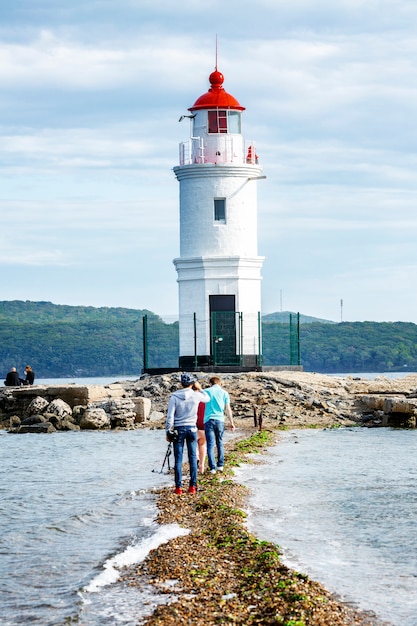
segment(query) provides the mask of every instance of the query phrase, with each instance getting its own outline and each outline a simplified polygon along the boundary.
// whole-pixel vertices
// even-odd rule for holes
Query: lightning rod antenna
[[[216,39],[215,56],[215,70],[217,73],[218,63],[218,36],[216,33]]]

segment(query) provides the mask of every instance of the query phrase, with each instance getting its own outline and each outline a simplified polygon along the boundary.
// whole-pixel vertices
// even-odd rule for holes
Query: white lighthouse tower
[[[261,318],[261,271],[264,258],[257,255],[257,180],[263,178],[253,144],[246,145],[241,130],[241,118],[244,107],[223,88],[224,77],[216,68],[209,77],[210,87],[189,109],[191,115],[181,116],[190,119],[190,138],[180,145],[179,165],[173,168],[180,185],[180,256],[173,261],[178,275],[179,295],[179,365],[183,370],[207,366],[214,367],[253,368],[262,365]]]

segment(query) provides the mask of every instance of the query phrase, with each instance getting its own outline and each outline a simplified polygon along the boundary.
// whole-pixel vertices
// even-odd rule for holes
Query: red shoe
[[[188,489],[188,493],[192,494],[196,494],[197,490],[196,486],[190,486]]]
[[[174,491],[175,494],[180,495],[184,492],[183,491],[181,487],[176,487]]]

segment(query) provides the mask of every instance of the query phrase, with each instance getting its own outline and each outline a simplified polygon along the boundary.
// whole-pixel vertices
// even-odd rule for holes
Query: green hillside
[[[0,305],[0,381],[14,365],[22,373],[27,363],[32,366],[38,377],[67,377],[140,375],[143,367],[143,316],[148,315],[148,366],[153,368],[178,367],[178,323],[166,324],[160,317],[145,309],[103,308],[55,305],[49,302],[2,301]],[[417,325],[410,323],[371,322],[331,323],[300,315],[300,332],[301,364],[305,370],[327,373],[350,372],[417,371]],[[264,365],[290,365],[289,323],[271,321],[272,314],[262,323]]]
[[[125,322],[142,320],[143,315],[147,314],[149,318],[156,320],[163,321],[157,315],[145,309],[141,310],[124,308],[96,307],[57,305],[50,302],[14,301],[0,301],[0,322],[5,321],[12,321],[18,323],[33,323],[37,324],[61,322],[66,323],[76,322],[111,321]]]
[[[6,373],[12,365],[22,372],[26,364],[30,364],[38,377],[101,376],[127,374],[140,376],[143,366],[143,316],[148,315],[149,365],[175,367],[178,362],[178,324],[165,324],[158,316],[147,310],[138,310],[122,308],[102,308],[55,305],[49,302],[2,301],[0,305],[0,372]]]
[[[313,371],[325,373],[360,372],[417,371],[417,325],[412,323],[398,322],[394,323],[358,322],[350,323],[345,322],[336,324],[313,323],[300,326],[300,341],[301,363],[306,371]],[[288,342],[288,328],[286,324],[271,323],[263,325],[264,364],[279,363],[286,359]]]

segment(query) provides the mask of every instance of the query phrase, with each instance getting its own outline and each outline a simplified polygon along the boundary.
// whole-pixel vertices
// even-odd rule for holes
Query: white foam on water
[[[161,545],[176,537],[189,534],[189,530],[183,528],[176,524],[162,525],[158,529],[151,537],[142,539],[139,543],[128,547],[122,552],[114,556],[106,561],[103,566],[103,570],[82,590],[89,593],[95,593],[105,586],[116,583],[120,576],[120,568],[126,567],[140,562],[144,560],[151,550],[158,548]]]

